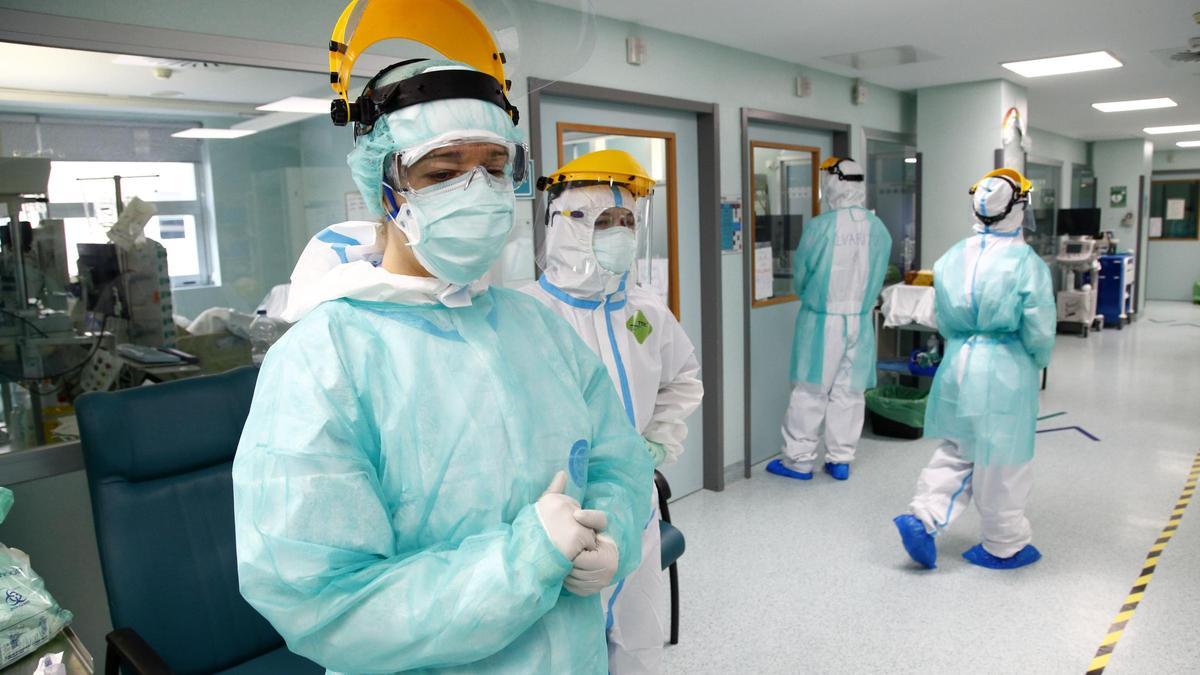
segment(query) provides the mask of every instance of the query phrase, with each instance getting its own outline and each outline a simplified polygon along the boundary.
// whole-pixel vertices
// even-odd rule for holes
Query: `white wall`
[[[1148,219],[1149,203],[1149,189],[1153,152],[1153,144],[1143,139],[1094,142],[1092,149],[1093,169],[1097,178],[1097,201],[1102,210],[1101,229],[1116,232],[1122,250],[1147,252],[1148,226],[1146,222],[1142,222],[1140,242],[1136,235],[1138,228],[1137,217],[1138,213],[1139,179],[1145,177],[1145,193],[1143,197],[1143,220]],[[1110,207],[1110,189],[1114,186],[1125,186],[1127,190],[1127,202],[1125,207]],[[1142,282],[1137,290],[1139,308],[1143,306],[1146,292],[1149,261],[1143,256],[1137,262],[1145,268],[1140,273]],[[1121,220],[1128,212],[1134,215],[1134,225],[1127,227],[1121,226]]]

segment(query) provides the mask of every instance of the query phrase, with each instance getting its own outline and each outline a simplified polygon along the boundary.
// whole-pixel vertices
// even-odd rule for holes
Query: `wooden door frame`
[[[813,159],[811,166],[811,183],[812,187],[811,202],[811,211],[814,217],[820,213],[819,178],[819,166],[821,161],[820,148],[814,147],[764,141],[751,140],[749,143],[751,172],[749,177],[750,185],[750,207],[747,211],[749,218],[749,237],[744,237],[752,248],[755,244],[756,216],[754,205],[754,198],[756,191],[755,174],[753,170],[754,156],[754,151],[759,148],[798,152],[806,152],[812,155]],[[798,300],[800,298],[794,293],[789,293],[764,300],[756,300],[753,287],[751,291],[752,308],[761,308]]]
[[[678,321],[681,317],[679,288],[678,233],[677,199],[678,185],[676,154],[676,134],[671,132],[593,125],[559,121],[556,125],[558,167],[565,165],[564,136],[566,132],[579,132],[645,138],[661,139],[666,141],[667,149],[667,184],[669,188],[667,206],[669,283],[668,292],[668,305]]]

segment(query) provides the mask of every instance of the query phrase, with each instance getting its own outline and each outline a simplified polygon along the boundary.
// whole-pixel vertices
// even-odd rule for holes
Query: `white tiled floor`
[[[939,570],[919,571],[903,552],[890,518],[906,510],[917,475],[937,443],[934,439],[906,442],[866,436],[849,482],[839,483],[820,473],[808,484],[772,476],[755,466],[754,478],[733,483],[723,493],[699,492],[673,504],[672,516],[689,541],[680,568],[682,595],[682,643],[667,649],[666,666],[671,673],[1083,673],[1139,571],[1148,550],[1164,526],[1200,444],[1200,307],[1179,303],[1151,303],[1141,320],[1121,331],[1109,329],[1088,339],[1059,336],[1041,413],[1068,412],[1042,426],[1081,426],[1102,439],[1096,443],[1073,431],[1040,435],[1034,467],[1038,480],[1028,511],[1044,560],[1026,569],[998,572],[970,566],[958,555],[977,542],[978,518],[966,513],[940,541]],[[1143,602],[1118,645],[1108,673],[1196,673],[1200,665],[1200,506],[1192,505],[1161,560]]]

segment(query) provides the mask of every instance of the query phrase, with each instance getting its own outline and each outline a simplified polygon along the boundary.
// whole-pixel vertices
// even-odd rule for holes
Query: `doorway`
[[[742,108],[743,204],[754,205],[757,199],[766,207],[783,209],[785,192],[788,203],[787,225],[767,213],[760,224],[758,212],[747,212],[748,222],[752,222],[743,251],[744,290],[743,379],[745,408],[742,475],[749,479],[752,466],[778,454],[781,444],[780,427],[787,407],[791,386],[788,367],[799,300],[792,291],[790,260],[805,222],[819,213],[819,182],[815,172],[824,157],[849,155],[849,125],[753,109]],[[775,268],[777,260],[787,260],[787,267]]]
[[[662,469],[677,498],[699,489],[723,490],[722,392],[719,187],[716,107],[710,104],[561,82],[549,83],[534,79],[530,81],[530,144],[537,173],[544,176],[571,159],[592,150],[611,148],[627,150],[661,182],[655,186],[654,244],[646,272],[693,342],[702,367],[705,395],[700,409],[689,418],[685,452],[678,462]],[[534,207],[534,240],[539,248],[544,238],[544,202]]]

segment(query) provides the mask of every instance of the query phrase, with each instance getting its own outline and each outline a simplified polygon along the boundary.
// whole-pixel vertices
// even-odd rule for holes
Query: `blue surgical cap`
[[[423,103],[401,109],[388,114],[376,121],[371,131],[357,139],[354,149],[348,154],[347,159],[354,180],[369,209],[378,217],[385,216],[381,205],[383,161],[390,152],[420,145],[444,134],[459,130],[475,130],[490,131],[512,142],[523,142],[523,134],[512,122],[508,114],[494,104],[475,99],[447,99]],[[427,60],[401,67],[390,73],[379,84],[400,81],[431,70],[442,69],[473,69],[463,63],[447,60]]]

